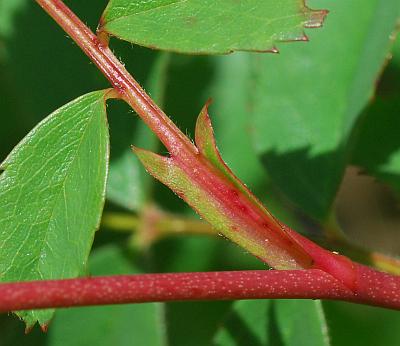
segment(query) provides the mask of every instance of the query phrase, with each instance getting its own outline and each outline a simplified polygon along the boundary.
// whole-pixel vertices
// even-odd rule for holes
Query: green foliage
[[[11,35],[14,28],[13,24],[13,20],[16,14],[21,9],[26,5],[26,0],[11,0],[9,1],[2,1],[0,4],[0,37],[7,37]]]
[[[0,198],[2,202],[0,206],[0,281],[24,281],[46,279],[75,277],[84,273],[95,230],[98,228],[105,197],[105,187],[109,152],[108,145],[108,130],[105,114],[105,98],[108,90],[91,93],[74,100],[53,113],[37,125],[13,150],[0,167],[4,171],[0,177]],[[45,311],[30,311],[18,313],[30,327],[38,320],[42,324],[47,324],[52,315],[52,310]]]
[[[381,83],[382,87],[375,100],[365,112],[357,132],[352,157],[352,162],[361,167],[368,173],[373,175],[382,181],[388,184],[400,195],[400,148],[399,137],[400,119],[398,115],[400,107],[400,102],[398,95],[400,68],[400,40],[397,38],[393,51],[393,57],[383,75]]]
[[[275,309],[277,326],[279,326],[279,332],[284,345],[289,346],[329,346],[329,339],[327,327],[321,302],[317,300],[277,300],[274,305]]]
[[[250,344],[255,346],[268,345],[271,343],[269,332],[269,324],[272,323],[271,318],[271,301],[269,300],[254,301],[250,300],[242,300],[234,303],[230,312],[215,336],[214,340],[214,344],[219,346],[238,345],[248,345]]]
[[[328,332],[321,301],[295,300],[283,300],[239,301],[234,303],[230,312],[215,336],[214,340],[214,344],[220,346],[239,345],[270,346],[274,345],[291,346],[330,346]]]
[[[358,136],[354,150],[352,161],[355,164],[363,168],[370,174],[389,184],[400,194],[400,161],[399,138],[400,119],[397,112],[400,108],[400,103],[398,97],[383,99],[380,96],[367,111],[360,127]]]
[[[351,345],[361,345],[366,346],[387,345],[394,346],[400,344],[400,332],[396,327],[400,322],[400,314],[396,311],[371,307],[367,306],[347,304],[342,302],[324,302],[323,305],[330,333],[331,342],[332,346]]]
[[[319,27],[325,13],[321,11],[313,11],[304,6],[302,2],[297,0],[281,0],[278,5],[274,0],[257,1],[248,0],[237,3],[227,0],[220,1],[210,0],[167,0],[145,1],[111,0],[102,17],[101,29],[121,39],[148,47],[187,53],[220,54],[239,50],[252,51],[262,51],[275,50],[275,44],[280,41],[301,40],[305,38],[303,31],[304,26]]]
[[[373,93],[375,82],[382,68],[391,45],[391,35],[395,28],[400,12],[397,0],[378,0],[368,1],[358,0],[353,2],[339,1],[316,1],[317,6],[326,6],[331,11],[322,30],[316,30],[309,33],[310,43],[301,46],[289,45],[283,48],[280,56],[251,56],[251,62],[254,68],[253,85],[253,135],[256,148],[271,178],[294,204],[312,217],[324,222],[329,214],[348,159],[350,147],[349,138],[356,124],[358,117]]]

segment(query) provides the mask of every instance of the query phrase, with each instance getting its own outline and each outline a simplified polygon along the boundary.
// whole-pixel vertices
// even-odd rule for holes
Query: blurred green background
[[[189,56],[158,52],[112,39],[111,46],[133,75],[161,105],[182,130],[192,136],[197,114],[210,96],[214,99],[210,111],[222,156],[234,171],[277,216],[294,228],[333,248],[345,232],[347,245],[376,250],[395,256],[400,254],[400,217],[399,202],[400,180],[399,102],[400,81],[400,43],[393,46],[395,25],[398,20],[400,7],[397,1],[362,0],[352,1],[314,0],[307,3],[313,8],[328,8],[331,12],[322,29],[306,30],[311,42],[279,44],[280,54],[235,53],[227,56]],[[14,317],[5,314],[0,316],[0,345],[250,345],[327,345],[326,332],[332,345],[400,345],[399,312],[338,302],[261,302],[223,302],[150,304],[66,309],[59,310],[46,335],[36,328],[28,335],[23,335],[24,325]],[[139,232],[120,225],[144,217],[150,205],[155,205],[170,217],[184,220],[183,230],[189,233],[190,221],[198,217],[171,192],[149,177],[130,152],[131,144],[165,153],[163,148],[126,105],[113,101],[108,106],[111,141],[111,163],[105,216],[118,216],[117,221],[110,219],[96,234],[88,272],[93,275],[128,273],[225,270],[267,268],[236,246],[217,236],[184,234],[165,237],[144,247]],[[4,159],[10,151],[40,120],[65,103],[87,92],[108,87],[108,83],[71,40],[32,0],[0,0],[0,160]],[[94,30],[107,1],[86,2],[65,1]]]

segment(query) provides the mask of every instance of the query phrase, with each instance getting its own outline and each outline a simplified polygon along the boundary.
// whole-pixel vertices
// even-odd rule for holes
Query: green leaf
[[[400,194],[400,149],[399,144],[400,122],[399,114],[400,104],[398,97],[395,97],[390,100],[378,98],[368,110],[359,130],[359,134],[353,153],[352,163],[362,167],[367,173],[374,176],[393,187],[396,192]]]
[[[271,345],[294,346],[329,346],[329,341],[325,319],[322,307],[320,301],[302,300],[247,300],[234,303],[230,312],[215,336],[214,340],[214,344],[219,346],[238,345],[244,345],[264,346]]]
[[[164,325],[164,304],[148,303],[146,304],[132,304],[64,309],[59,310],[49,329],[48,346],[81,346],[92,345],[103,346],[116,345],[120,346],[141,345],[152,346],[165,345]],[[92,275],[110,275],[138,273],[142,272],[136,263],[139,256],[129,256],[127,249],[113,245],[107,245],[93,251],[89,259],[89,267]]]
[[[3,39],[11,37],[14,31],[15,21],[16,14],[27,5],[27,0],[9,0],[0,2],[0,65],[7,55],[6,45]]]
[[[75,277],[84,273],[87,259],[95,232],[98,227],[104,202],[109,150],[108,143],[108,128],[106,119],[105,102],[109,89],[87,94],[63,106],[41,122],[16,146],[0,167],[4,171],[0,177],[0,274],[1,282],[64,278]],[[52,309],[43,311],[30,311],[19,313],[30,328],[38,319],[41,325],[48,323],[53,313]]]
[[[252,118],[252,131],[256,148],[271,178],[290,200],[310,216],[324,222],[328,216],[348,158],[349,138],[359,115],[373,93],[376,79],[383,65],[389,49],[391,34],[395,27],[399,14],[398,0],[345,1],[345,0],[313,1],[314,6],[323,5],[330,9],[330,14],[323,29],[310,32],[310,43],[299,46],[285,46],[279,56],[252,56],[253,74],[250,92],[253,96]]]
[[[270,310],[271,300],[243,300],[234,303],[230,312],[214,338],[214,345],[223,346],[234,345],[250,345],[254,346],[269,345],[269,338]]]
[[[276,300],[274,303],[274,308],[280,336],[285,346],[328,346],[330,345],[327,327],[321,302],[318,300],[297,300]]]
[[[11,36],[14,31],[14,22],[16,15],[22,9],[27,5],[27,0],[10,0],[6,1],[2,1],[0,4],[0,37],[7,37]]]
[[[376,346],[379,345],[400,345],[400,331],[397,327],[400,323],[400,315],[398,311],[362,305],[350,304],[342,302],[324,301],[323,305],[329,327],[331,340],[333,346],[348,345]]]
[[[297,40],[306,40],[303,27],[320,27],[326,11],[313,11],[306,7],[301,0],[281,0],[278,5],[274,0],[255,1],[251,0],[241,1],[236,3],[230,0],[217,1],[213,0],[165,0],[147,1],[111,0],[102,16],[101,25],[101,30],[124,40],[148,47],[187,53],[199,53],[214,54],[227,53],[238,50],[255,51],[276,51],[275,44],[282,41]]]
[[[361,122],[357,133],[352,156],[352,163],[361,167],[369,174],[373,175],[381,181],[391,186],[397,193],[400,197],[400,145],[399,141],[400,123],[399,113],[400,105],[398,94],[400,83],[400,39],[397,39],[393,51],[393,57],[386,69],[379,83],[378,94],[371,106],[368,108]]]

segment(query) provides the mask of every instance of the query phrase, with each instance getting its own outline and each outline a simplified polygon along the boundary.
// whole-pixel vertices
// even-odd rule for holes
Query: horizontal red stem
[[[400,310],[400,278],[388,275],[363,266],[357,266],[358,278],[357,291],[353,292],[324,271],[316,269],[287,271],[268,270],[188,273],[125,275],[59,280],[38,281],[0,284],[0,312],[28,309],[97,305],[171,301],[210,300],[258,299],[267,298],[305,298],[342,300],[385,307]]]

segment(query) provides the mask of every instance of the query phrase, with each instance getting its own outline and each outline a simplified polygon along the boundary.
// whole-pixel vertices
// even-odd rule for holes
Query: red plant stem
[[[121,96],[126,101],[161,140],[171,153],[181,154],[185,152],[197,153],[197,149],[191,142],[162,111],[140,86],[115,56],[108,46],[101,41],[61,0],[35,0],[63,29],[79,46],[86,55],[91,59],[110,82],[114,88]]]
[[[342,300],[380,306],[400,310],[400,279],[392,276],[374,271],[366,267],[358,266],[359,286],[365,288],[356,293],[352,292],[326,272],[317,269],[286,271],[271,270],[186,273],[124,275],[75,279],[26,282],[0,284],[0,312],[25,309],[47,308],[148,302],[167,301],[256,299],[269,298],[304,298]]]
[[[315,298],[338,299],[392,308],[400,310],[400,277],[381,273],[355,263],[343,257],[332,254],[282,225],[276,223],[271,219],[271,224],[292,237],[300,247],[296,249],[294,242],[291,251],[292,257],[302,263],[307,262],[312,257],[315,269],[288,271],[261,271],[175,274],[152,274],[132,276],[119,276],[104,278],[77,279],[4,284],[0,285],[0,310],[5,311],[22,309],[82,305],[178,300],[242,299],[257,298]],[[186,158],[187,162],[196,158],[198,150],[188,139],[158,107],[126,70],[103,41],[95,36],[85,24],[69,10],[61,0],[36,0],[44,9],[73,39],[98,67],[125,101],[127,101],[170,151],[171,155]],[[208,168],[204,165],[200,167],[206,172]]]

